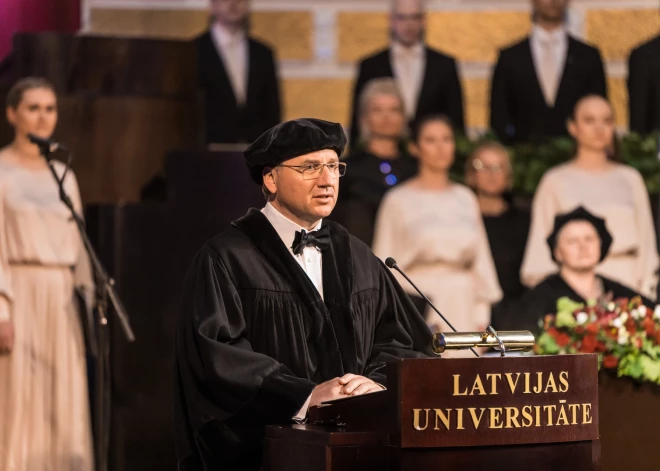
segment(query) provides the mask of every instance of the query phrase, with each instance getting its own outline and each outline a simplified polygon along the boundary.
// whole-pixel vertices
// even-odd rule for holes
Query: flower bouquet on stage
[[[653,310],[644,305],[640,297],[629,299],[624,298],[587,305],[581,304],[564,297],[558,300],[556,314],[546,315],[543,321],[543,330],[536,343],[535,353],[540,355],[586,353],[598,353],[601,370],[616,372],[617,377],[628,377],[640,382],[648,382],[660,385],[660,305]]]
[[[655,454],[648,452],[657,447],[656,440],[657,419],[660,415],[660,306],[651,309],[643,304],[641,298],[606,300],[586,305],[562,297],[558,300],[556,314],[547,315],[543,320],[543,330],[536,343],[535,353],[540,355],[598,353],[600,370],[598,392],[599,427],[601,440],[603,471],[621,469],[622,463],[628,463],[631,469],[654,469]]]

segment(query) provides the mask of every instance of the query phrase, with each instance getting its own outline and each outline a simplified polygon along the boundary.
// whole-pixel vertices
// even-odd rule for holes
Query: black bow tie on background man
[[[324,226],[320,229],[312,232],[307,232],[304,230],[296,232],[292,248],[294,255],[301,255],[305,247],[310,246],[314,246],[322,251],[326,249],[330,246],[330,235],[329,226]]]

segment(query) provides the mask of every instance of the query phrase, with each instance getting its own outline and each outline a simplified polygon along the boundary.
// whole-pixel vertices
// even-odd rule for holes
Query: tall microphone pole
[[[108,274],[96,253],[87,235],[82,217],[76,212],[72,202],[63,185],[64,177],[60,178],[55,170],[51,157],[51,152],[59,148],[64,150],[64,147],[46,140],[34,143],[39,147],[41,155],[47,160],[50,171],[58,186],[60,199],[70,211],[75,222],[94,271],[95,279],[95,308],[97,321],[96,340],[95,404],[94,404],[96,428],[95,438],[96,458],[96,471],[107,471],[107,465],[109,442],[110,408],[110,378],[108,328],[107,309],[109,298],[124,333],[129,342],[135,341],[135,337],[130,325],[129,317],[114,287],[114,281]]]
[[[445,317],[434,305],[428,298],[412,281],[398,266],[396,262],[392,257],[388,257],[385,261],[386,266],[391,269],[393,269],[400,273],[408,282],[420,295],[452,330],[454,332],[458,332],[449,321]],[[476,351],[471,347],[469,348],[475,356],[479,357]]]

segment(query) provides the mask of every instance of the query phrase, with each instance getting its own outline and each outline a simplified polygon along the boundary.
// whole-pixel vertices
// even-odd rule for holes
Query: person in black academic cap
[[[595,216],[581,206],[572,211],[556,216],[553,230],[547,241],[553,260],[559,265],[559,272],[548,277],[523,296],[519,310],[517,329],[529,330],[535,333],[539,332],[539,322],[545,315],[556,313],[556,301],[565,296],[576,302],[585,303],[608,298],[630,298],[640,295],[631,289],[606,277],[597,274],[598,265],[607,255],[613,240],[606,227],[605,220]],[[644,304],[653,309],[654,303],[650,300],[642,297]]]
[[[345,173],[345,164],[338,160],[347,142],[341,125],[314,119],[300,119],[279,124],[258,138],[244,153],[253,180],[261,186],[268,203],[262,210],[253,209],[203,246],[190,267],[184,286],[181,317],[177,332],[175,368],[175,430],[179,470],[223,469],[258,470],[261,465],[261,449],[265,425],[304,420],[307,408],[329,400],[375,392],[387,387],[384,364],[399,358],[432,357],[430,330],[385,265],[377,259],[366,245],[347,233],[341,226],[326,219],[335,207],[339,177]]]

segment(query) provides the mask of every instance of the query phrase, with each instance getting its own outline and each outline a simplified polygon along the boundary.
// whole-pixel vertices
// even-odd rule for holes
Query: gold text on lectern
[[[469,378],[459,374],[453,374],[452,397],[465,397],[459,407],[447,408],[413,408],[413,428],[418,431],[433,430],[437,431],[450,430],[508,429],[538,427],[573,426],[591,424],[593,420],[591,403],[569,403],[559,395],[569,392],[569,375],[567,371],[559,372],[535,372],[478,374]],[[524,395],[540,395],[551,394],[554,399],[544,404],[538,404],[539,400],[531,401],[535,404],[527,404],[522,399],[520,404],[513,406],[477,404],[473,407],[465,403],[472,396],[492,396],[505,395],[532,398]]]

